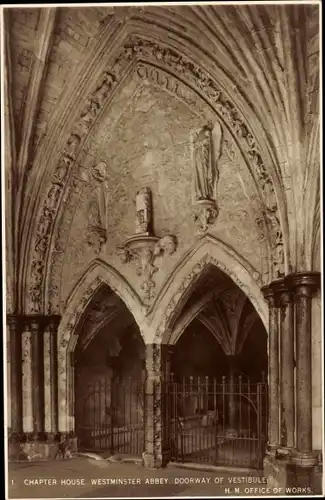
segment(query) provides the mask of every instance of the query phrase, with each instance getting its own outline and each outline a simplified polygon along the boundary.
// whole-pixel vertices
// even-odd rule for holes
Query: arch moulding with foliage
[[[232,248],[211,235],[206,235],[184,256],[164,284],[150,312],[150,321],[147,334],[151,336],[153,343],[167,343],[173,328],[183,306],[188,298],[195,289],[196,285],[201,277],[211,266],[215,266],[226,274],[242,291],[252,303],[267,330],[268,330],[268,306],[261,292],[262,281],[260,273],[255,269]]]
[[[123,276],[112,267],[97,258],[88,268],[79,279],[67,300],[63,315],[58,330],[58,384],[59,406],[59,423],[61,432],[65,432],[73,430],[74,421],[73,418],[73,387],[74,381],[73,358],[73,354],[78,338],[78,323],[98,289],[104,285],[106,285],[122,299],[137,323],[142,334],[141,328],[145,321],[145,312],[142,304],[137,294]],[[66,408],[70,408],[69,415],[67,415]]]
[[[254,179],[262,201],[261,220],[266,230],[271,247],[272,275],[276,277],[285,271],[287,259],[284,238],[286,231],[286,213],[280,184],[270,173],[275,171],[268,147],[260,145],[263,133],[256,139],[242,112],[234,103],[238,97],[231,100],[222,85],[215,83],[223,80],[213,75],[199,63],[190,59],[181,47],[163,45],[154,37],[132,34],[125,28],[120,38],[119,47],[110,53],[108,68],[103,71],[103,62],[98,61],[99,66],[96,72],[99,76],[98,81],[94,83],[94,77],[90,80],[93,86],[84,91],[76,103],[77,112],[71,112],[71,116],[62,125],[61,141],[56,142],[61,150],[60,156],[55,156],[56,164],[51,180],[47,179],[46,197],[42,198],[37,210],[35,231],[28,239],[32,249],[30,265],[23,269],[23,282],[28,283],[28,301],[23,307],[31,313],[42,313],[45,308],[46,285],[55,238],[54,229],[57,222],[59,209],[69,184],[78,165],[78,157],[92,128],[110,101],[127,74],[140,64],[150,65],[161,68],[165,72],[170,74],[183,85],[185,85],[206,101],[219,119],[229,130],[236,142]],[[251,113],[247,109],[247,117]]]

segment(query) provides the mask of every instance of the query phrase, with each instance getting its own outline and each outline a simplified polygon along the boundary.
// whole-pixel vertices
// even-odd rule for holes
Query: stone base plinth
[[[52,460],[56,458],[57,453],[59,450],[59,442],[56,440],[49,440],[45,441],[35,440],[26,440],[25,442],[11,441],[9,439],[8,450],[8,457],[9,461],[27,461]],[[76,453],[78,449],[78,442],[76,437],[71,437],[67,438],[69,449],[72,453]]]
[[[308,467],[302,467],[294,463],[290,457],[286,458],[282,456],[279,457],[275,455],[267,455],[264,459],[264,475],[267,479],[268,487],[273,490],[276,489],[284,495],[318,495],[322,494],[322,471],[320,466]]]
[[[163,461],[162,457],[158,457],[153,454],[148,453],[144,452],[142,456],[143,464],[144,468],[151,469],[157,469],[163,467]]]
[[[288,462],[285,460],[281,460],[277,459],[275,455],[269,454],[265,456],[263,464],[263,469],[264,477],[266,477],[268,486],[271,489],[278,489],[282,488],[284,492],[287,485],[288,480],[287,473],[287,468]]]
[[[322,495],[322,472],[317,466],[311,467],[302,467],[293,463],[288,465],[288,486],[293,489],[298,489],[297,493],[303,493],[307,495]]]
[[[55,459],[58,449],[58,442],[47,443],[49,442],[32,441],[21,443],[9,443],[8,455],[9,461],[31,461],[48,460]]]

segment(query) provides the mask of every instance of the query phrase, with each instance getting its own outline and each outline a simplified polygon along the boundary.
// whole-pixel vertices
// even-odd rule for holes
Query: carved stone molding
[[[135,235],[129,238],[118,250],[122,252],[122,262],[127,263],[132,261],[136,261],[136,272],[138,276],[142,277],[141,290],[143,295],[146,300],[151,300],[155,295],[154,291],[155,285],[153,278],[158,269],[155,265],[156,258],[163,254],[170,255],[176,251],[177,242],[174,236],[168,235],[158,238],[152,232],[153,214],[151,190],[147,186],[139,190],[136,195],[136,208]]]
[[[91,226],[91,224],[88,228],[87,235],[87,242],[89,247],[93,248],[95,253],[98,254],[100,253],[104,244],[106,243],[107,239],[106,230],[102,227],[97,225],[95,226]]]
[[[69,233],[82,191],[87,182],[84,179],[74,176],[66,191],[65,202],[63,205],[61,212],[61,216],[58,223],[58,229],[50,257],[49,266],[49,281],[46,288],[47,296],[47,304],[45,304],[48,314],[59,313],[59,305],[61,282],[61,274],[65,253],[65,247],[68,241]]]
[[[275,280],[261,289],[267,300],[272,299],[276,307],[281,308],[286,308],[288,304],[294,302],[295,297],[300,296],[311,298],[316,294],[320,287],[320,272],[305,272],[291,273],[280,279]]]
[[[181,299],[185,292],[192,285],[193,285],[206,268],[213,264],[230,277],[241,289],[245,288],[243,283],[238,279],[237,279],[232,270],[228,268],[210,255],[205,255],[200,261],[196,263],[189,274],[185,277],[169,302],[164,314],[163,319],[156,332],[155,338],[155,342],[159,342],[170,323],[172,317],[177,315],[177,313]]]
[[[153,279],[154,275],[158,270],[158,268],[155,264],[157,257],[165,254],[170,255],[175,252],[177,244],[175,237],[168,235],[161,238],[148,235],[140,235],[129,238],[122,249],[122,259],[124,263],[135,261],[136,263],[136,272],[138,276],[142,277],[141,289],[143,296],[146,300],[150,300],[154,298],[155,294],[154,290],[155,286],[155,283]]]
[[[217,206],[216,202],[209,200],[200,200],[196,202],[194,210],[195,212],[193,217],[198,226],[197,232],[199,235],[203,234],[209,230],[212,225],[216,222],[219,212],[218,206]]]
[[[269,227],[274,237],[274,259],[275,273],[282,273],[284,256],[283,249],[283,240],[275,191],[273,182],[266,169],[256,140],[252,134],[244,119],[225,93],[215,83],[210,76],[188,59],[173,49],[160,46],[155,42],[138,37],[132,37],[120,50],[118,54],[112,62],[110,69],[104,71],[92,93],[88,96],[63,150],[54,173],[43,204],[38,215],[36,223],[37,227],[32,254],[29,282],[29,296],[31,312],[41,312],[44,306],[45,267],[52,237],[53,227],[62,198],[65,184],[70,177],[73,167],[83,143],[95,122],[107,104],[126,69],[132,61],[141,60],[142,68],[144,62],[158,64],[177,75],[180,81],[192,88],[207,99],[211,107],[227,125],[240,145],[263,196],[266,208],[266,215],[269,221]]]

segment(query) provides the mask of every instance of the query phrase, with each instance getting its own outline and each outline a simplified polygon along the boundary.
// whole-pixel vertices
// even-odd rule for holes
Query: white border
[[[322,61],[322,0],[301,0],[271,1],[267,0],[257,1],[248,1],[192,2],[130,2],[108,3],[90,3],[26,4],[1,4],[0,9],[1,51],[1,102],[4,103],[4,58],[4,26],[3,9],[33,8],[76,7],[128,7],[155,6],[218,5],[275,5],[288,5],[292,4],[307,5],[319,5],[319,29],[320,85],[319,102],[321,110],[323,102],[322,89],[323,80]],[[6,266],[5,251],[2,251],[2,261],[3,275],[2,280],[4,293],[2,302],[3,312],[3,365],[4,393],[4,433],[5,489],[5,495],[8,499],[8,465],[7,410],[6,406],[7,390],[7,340],[6,315]],[[5,136],[6,132],[4,114],[4,110],[1,114],[1,176],[2,180],[1,187],[1,194],[2,202],[1,206],[2,224],[2,249],[6,250],[5,217],[5,184]],[[321,111],[320,115],[320,187],[321,191],[320,196],[321,226],[320,230],[321,244],[321,298],[323,298],[324,283],[323,268],[324,251],[322,218],[323,212],[323,172],[322,168],[323,162],[322,148],[323,144],[323,119]],[[324,390],[325,375],[324,370],[324,343],[322,338],[322,389]],[[324,464],[325,453],[324,438],[324,398],[322,412],[323,417],[322,428],[323,446],[322,455]],[[202,498],[216,498],[212,496],[178,496],[169,498],[181,498],[185,499]],[[324,332],[324,308],[322,303],[321,312],[321,331]],[[247,498],[282,498],[275,495],[273,496],[247,496]],[[119,500],[124,497],[101,497],[102,500]],[[322,498],[324,495],[309,495],[308,498]],[[78,497],[78,499],[88,500],[96,497]],[[61,500],[60,498],[48,497],[52,500]],[[323,473],[323,489],[325,484],[324,471]],[[240,497],[224,496],[230,499]],[[21,500],[35,500],[35,497],[30,499],[26,498]],[[145,497],[158,499],[166,497]],[[133,496],[135,500],[144,498]],[[65,497],[70,500],[75,500],[71,497]],[[36,500],[42,500],[39,496]]]

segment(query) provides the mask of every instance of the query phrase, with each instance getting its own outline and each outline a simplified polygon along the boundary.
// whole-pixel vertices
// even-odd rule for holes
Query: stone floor
[[[210,471],[187,469],[170,466],[162,470],[146,470],[140,465],[132,463],[112,463],[106,460],[82,457],[78,457],[67,460],[60,460],[49,462],[9,463],[8,480],[9,491],[7,495],[8,499],[39,498],[78,498],[149,497],[164,498],[169,497],[208,496],[212,497],[237,496],[265,496],[284,493],[280,492],[267,491],[267,486],[264,478],[257,473],[252,472],[216,470]]]

